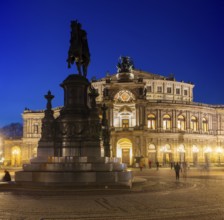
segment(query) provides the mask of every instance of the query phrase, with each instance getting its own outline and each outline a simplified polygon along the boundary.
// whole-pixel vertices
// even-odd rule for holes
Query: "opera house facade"
[[[150,160],[154,165],[157,160],[162,165],[166,166],[173,162],[187,162],[192,165],[202,164],[207,163],[220,165],[224,159],[223,155],[224,139],[224,106],[198,103],[193,101],[193,93],[194,85],[191,83],[179,82],[171,75],[167,77],[135,69],[132,60],[128,57],[121,57],[117,67],[117,73],[112,75],[107,74],[105,77],[98,80],[94,79],[91,83],[99,95],[96,100],[100,111],[103,104],[107,105],[107,117],[111,132],[110,137],[110,146],[111,156],[120,157],[122,162],[126,163],[130,166],[135,166],[140,158],[144,158],[145,164]],[[44,110],[36,111],[25,109],[22,115],[24,128],[21,150],[21,163],[27,162],[31,158],[36,156],[38,142],[41,136],[41,121],[44,116]],[[54,117],[59,116],[60,107],[54,109]]]

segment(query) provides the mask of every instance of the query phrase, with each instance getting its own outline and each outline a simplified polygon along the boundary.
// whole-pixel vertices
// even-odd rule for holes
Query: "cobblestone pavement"
[[[131,190],[127,189],[87,190],[52,188],[24,188],[13,185],[0,184],[0,220],[79,220],[105,220],[109,219],[120,220],[157,219],[155,220],[166,219],[175,220],[198,219],[200,220],[213,219],[217,220],[224,219],[224,169],[212,169],[209,171],[201,171],[193,169],[189,170],[186,180],[181,177],[179,181],[175,181],[174,171],[167,168],[163,168],[158,171],[154,169],[143,169],[142,172],[137,169],[133,170],[136,181]],[[140,183],[136,180],[141,180],[141,178],[147,180],[143,183]]]

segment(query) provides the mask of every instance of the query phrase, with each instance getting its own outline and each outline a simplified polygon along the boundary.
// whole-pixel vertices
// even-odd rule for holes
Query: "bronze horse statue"
[[[87,75],[87,69],[90,62],[90,54],[87,39],[87,35],[85,31],[81,29],[81,25],[76,19],[75,21],[71,21],[71,30],[70,47],[68,52],[68,56],[67,60],[68,64],[68,68],[70,68],[72,63],[73,65],[75,61],[78,71],[79,75],[83,75],[85,78]]]

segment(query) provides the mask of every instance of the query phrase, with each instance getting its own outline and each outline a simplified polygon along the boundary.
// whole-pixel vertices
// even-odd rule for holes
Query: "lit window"
[[[172,90],[171,91],[171,87],[167,87],[167,93],[171,94]]]
[[[194,116],[192,116],[191,119],[191,123],[190,124],[191,130],[196,131],[197,131],[198,126],[198,122],[196,117]]]
[[[124,128],[128,128],[129,126],[129,120],[127,119],[122,119],[122,127]]]
[[[180,130],[185,130],[185,120],[184,116],[180,115],[179,117],[178,115],[177,124],[177,128]]]
[[[34,134],[38,134],[38,124],[36,122],[33,126],[33,130]]]
[[[147,86],[147,92],[152,92],[152,87],[151,86]]]
[[[202,121],[202,131],[204,132],[208,132],[208,122],[206,118],[203,118]]]
[[[154,130],[156,126],[155,127],[156,122],[155,115],[151,114],[149,114],[148,117],[148,127],[149,129],[153,129]]]
[[[157,92],[160,93],[162,93],[162,87],[160,86],[157,87]]]
[[[155,152],[156,149],[154,144],[150,144],[148,148],[148,152],[149,151]]]
[[[180,88],[176,88],[176,94],[179,95],[180,95]]]
[[[163,129],[166,130],[171,129],[171,117],[168,115],[164,115],[163,118]]]

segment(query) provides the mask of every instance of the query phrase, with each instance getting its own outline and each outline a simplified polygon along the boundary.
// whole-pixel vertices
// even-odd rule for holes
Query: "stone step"
[[[97,163],[97,162],[104,163],[112,163],[110,162],[116,163],[121,162],[120,158],[112,157],[102,157],[80,156],[66,156],[62,157],[48,157],[48,162],[59,162],[63,163],[68,162],[78,162],[83,163],[81,162]]]
[[[130,171],[116,172],[118,171],[104,172],[70,172],[60,171],[56,172],[46,171],[42,172],[42,171],[31,172],[27,171],[19,171],[15,173],[15,175],[16,183],[21,184],[29,184],[52,185],[58,185],[56,184],[65,185],[74,185],[72,186],[79,185],[79,186],[86,185],[93,185],[97,186],[102,185],[108,186],[115,185],[125,185],[129,187],[133,186],[132,185],[132,172]]]
[[[23,170],[26,171],[56,171],[85,171],[123,171],[127,169],[126,164],[120,163],[115,163],[111,162],[105,163],[92,163],[86,162],[88,163],[82,162],[83,163],[73,162],[68,162],[64,163],[60,162],[56,163],[50,162],[48,163],[40,163],[24,164],[23,166]]]

